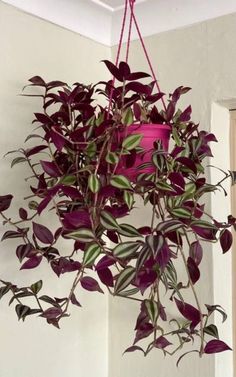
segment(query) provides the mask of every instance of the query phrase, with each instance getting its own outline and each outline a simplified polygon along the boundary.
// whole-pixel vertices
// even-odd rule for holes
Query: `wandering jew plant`
[[[14,220],[6,214],[13,198],[11,194],[0,196],[0,213],[8,230],[2,235],[2,242],[16,237],[20,241],[15,251],[23,274],[25,269],[38,269],[43,263],[55,272],[56,278],[63,278],[63,274],[70,274],[73,282],[67,297],[53,297],[46,295],[41,279],[26,287],[19,287],[13,283],[1,280],[0,296],[11,294],[10,304],[14,304],[17,315],[20,321],[33,314],[42,317],[57,328],[62,318],[68,316],[71,304],[80,307],[79,297],[81,289],[103,293],[106,288],[111,295],[137,301],[138,314],[135,326],[135,337],[133,343],[125,352],[139,350],[145,355],[157,348],[165,354],[173,355],[178,350],[184,350],[186,343],[192,343],[191,348],[187,347],[187,352],[198,352],[200,356],[231,349],[219,337],[217,328],[213,323],[213,314],[218,312],[226,320],[226,314],[220,305],[200,305],[196,287],[200,277],[201,263],[204,263],[204,244],[218,242],[224,254],[230,249],[232,242],[230,227],[235,225],[235,219],[231,216],[221,222],[206,212],[204,201],[209,194],[223,188],[221,183],[231,174],[226,174],[217,185],[208,184],[205,174],[204,160],[211,156],[210,142],[216,142],[215,136],[202,130],[191,119],[191,106],[181,111],[178,107],[178,99],[191,89],[180,86],[169,96],[166,110],[159,110],[155,104],[165,95],[154,92],[154,83],[143,84],[143,79],[150,80],[148,74],[141,72],[131,72],[129,66],[122,61],[118,68],[109,61],[104,62],[119,84],[114,86],[112,81],[87,86],[77,82],[71,87],[60,81],[45,82],[40,76],[31,77],[29,86],[37,88],[36,96],[43,100],[41,113],[35,113],[36,131],[27,137],[27,141],[33,138],[40,141],[34,147],[8,152],[16,155],[12,162],[12,167],[20,163],[28,163],[29,170],[31,195]],[[139,146],[146,133],[129,134],[129,126],[144,124],[160,124],[171,130],[171,147],[168,151],[159,140],[153,140],[149,162],[145,160],[146,150]],[[150,209],[151,221],[138,228],[132,225],[129,220],[138,197]],[[43,212],[55,215],[55,225],[59,221],[60,227],[54,232],[43,224],[40,216]],[[130,179],[126,173],[137,160],[144,163],[137,167],[137,175]],[[66,256],[60,247],[61,238],[74,245]],[[93,99],[95,93],[97,98],[104,97],[111,103],[104,107]],[[187,290],[191,292],[191,301],[185,299]],[[176,308],[176,316],[171,316],[172,307]]]

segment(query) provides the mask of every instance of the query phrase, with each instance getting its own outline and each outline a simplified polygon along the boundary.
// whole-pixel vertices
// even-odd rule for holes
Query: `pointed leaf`
[[[73,232],[68,233],[66,236],[67,237],[74,239],[77,241],[84,242],[88,242],[93,241],[95,237],[94,236],[93,232],[89,229],[85,228],[81,228]]]
[[[83,277],[80,281],[81,285],[85,290],[92,291],[97,291],[101,293],[103,293],[103,292],[96,280],[90,277]]]
[[[119,225],[116,220],[111,214],[106,211],[102,211],[100,216],[100,220],[103,227],[108,230],[115,230],[119,228]]]
[[[122,147],[127,150],[131,150],[139,146],[140,142],[143,137],[143,135],[139,134],[133,134],[135,135],[130,135],[125,138],[122,143]]]
[[[39,292],[42,288],[43,284],[42,280],[37,281],[36,283],[32,284],[30,288],[31,288],[31,289],[34,294],[38,294]]]
[[[89,176],[88,183],[90,189],[93,193],[97,193],[99,191],[100,187],[100,182],[97,176],[98,175],[92,174]]]
[[[83,265],[86,266],[92,265],[95,261],[98,256],[101,252],[101,249],[99,245],[95,243],[94,243],[90,245],[85,252],[83,260]]]
[[[128,258],[135,254],[136,251],[140,248],[141,244],[137,242],[125,242],[120,244],[114,248],[113,253],[114,256],[121,259],[124,258]]]
[[[136,273],[136,271],[134,267],[128,266],[120,273],[116,281],[114,290],[114,294],[118,294],[127,287],[128,287],[134,278]]]
[[[221,247],[223,251],[223,255],[225,253],[231,248],[233,241],[232,233],[227,229],[225,229],[221,231],[220,236],[220,241]]]
[[[33,222],[33,230],[34,234],[42,243],[47,244],[52,244],[54,239],[52,232],[46,227],[44,225]]]
[[[121,175],[115,175],[111,178],[110,182],[112,186],[117,188],[124,189],[130,189],[132,188],[130,182],[125,176]]]
[[[232,350],[227,344],[220,340],[210,340],[206,345],[204,349],[204,353],[208,354],[212,354],[222,352],[228,350]]]

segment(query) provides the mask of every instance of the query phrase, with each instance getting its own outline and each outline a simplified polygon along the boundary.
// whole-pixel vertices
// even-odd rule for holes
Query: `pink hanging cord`
[[[159,85],[153,68],[147,51],[141,33],[133,10],[134,0],[129,0],[130,9],[131,13],[131,17],[133,18],[138,35],[141,43],[147,60],[153,77],[155,81],[155,83],[159,93],[161,93],[161,90]],[[162,103],[165,110],[165,111],[167,110],[165,102],[164,101],[162,97],[161,99]]]
[[[119,41],[118,47],[115,64],[116,66],[118,65],[121,49],[124,33],[126,20],[127,16],[128,4],[128,0],[125,0],[125,8],[123,16],[121,31]],[[111,108],[112,98],[114,90],[115,78],[113,75],[112,83],[111,92],[110,91],[108,110],[108,118],[110,113]]]
[[[119,61],[122,44],[127,16],[128,4],[129,2],[130,12],[130,18],[128,36],[127,42],[126,57],[126,64],[128,61],[130,47],[131,38],[132,24],[133,20],[135,24],[135,25],[139,38],[151,72],[157,88],[158,92],[161,93],[161,90],[150,59],[146,48],[145,45],[138,23],[134,13],[134,6],[135,0],[125,0],[125,7],[123,17],[121,30],[118,47],[115,64],[117,66]],[[115,78],[113,75],[111,91],[109,96],[109,100],[108,111],[107,115],[109,118],[111,108],[112,98],[114,91]],[[161,99],[162,103],[165,110],[166,112],[167,108],[166,105],[162,97]]]
[[[132,26],[133,18],[132,13],[131,11],[130,16],[129,30],[128,35],[127,45],[126,54],[126,63],[128,63],[129,52],[130,48],[131,34],[132,30]],[[132,0],[131,6],[133,11],[134,7],[135,0]]]

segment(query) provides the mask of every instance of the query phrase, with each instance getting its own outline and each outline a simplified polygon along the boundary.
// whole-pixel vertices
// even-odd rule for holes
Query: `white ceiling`
[[[12,5],[24,11],[85,36],[104,44],[110,46],[117,44],[121,25],[124,0],[0,0],[4,2]],[[172,30],[227,14],[236,12],[236,0],[135,0],[136,16],[140,26],[143,36],[153,35],[168,30]],[[133,32],[132,39],[137,38],[137,33]]]
[[[116,11],[123,8],[125,3],[125,0],[91,0],[92,2],[97,3],[97,4],[102,6],[112,11]],[[149,0],[136,0],[136,4],[147,1]]]

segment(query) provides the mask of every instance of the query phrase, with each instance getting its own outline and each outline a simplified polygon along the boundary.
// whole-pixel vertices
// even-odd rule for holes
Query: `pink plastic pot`
[[[127,161],[126,163],[127,156],[123,156],[120,161],[118,165],[116,170],[116,174],[120,174],[125,176],[132,181],[136,180],[138,175],[142,173],[150,174],[156,171],[154,166],[149,166],[139,169],[137,168],[141,165],[150,162],[151,160],[155,141],[161,140],[164,150],[168,150],[171,128],[170,126],[161,124],[146,124],[136,125],[134,124],[127,127],[126,131],[120,132],[120,139],[122,140],[129,135],[138,134],[144,135],[139,145],[146,151],[141,154],[137,154],[133,167],[127,167]]]

